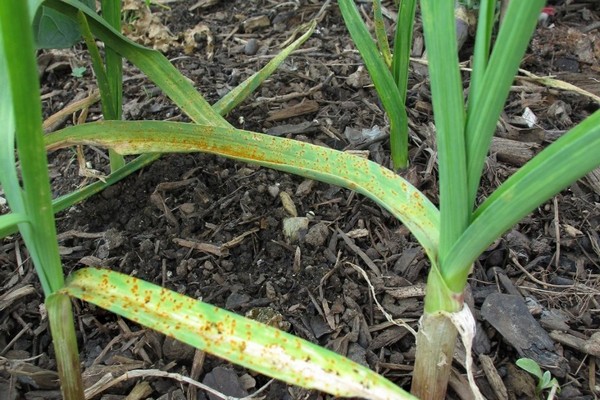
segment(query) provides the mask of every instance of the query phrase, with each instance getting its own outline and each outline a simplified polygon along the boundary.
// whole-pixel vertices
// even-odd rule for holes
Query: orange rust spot
[[[162,319],[168,320],[170,318],[170,314],[166,312],[162,312],[158,311],[160,312],[156,312],[156,315]]]
[[[395,174],[391,171],[387,169],[382,169],[382,175],[386,176],[387,177],[393,177],[391,178],[395,177]]]
[[[205,332],[209,330],[209,328],[207,324],[202,324],[198,326],[197,329],[200,333],[201,336],[204,332]]]

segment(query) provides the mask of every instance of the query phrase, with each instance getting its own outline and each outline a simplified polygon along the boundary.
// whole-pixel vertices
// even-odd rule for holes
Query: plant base
[[[420,321],[420,327],[417,338],[417,357],[414,368],[411,393],[421,399],[437,400],[444,399],[449,378],[457,335],[456,329],[450,320],[441,313],[425,313]]]

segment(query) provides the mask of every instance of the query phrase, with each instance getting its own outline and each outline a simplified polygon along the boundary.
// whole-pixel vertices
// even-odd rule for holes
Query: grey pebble
[[[244,53],[247,55],[254,55],[257,53],[258,49],[258,43],[257,39],[253,39],[255,38],[249,40],[246,44],[244,48]]]

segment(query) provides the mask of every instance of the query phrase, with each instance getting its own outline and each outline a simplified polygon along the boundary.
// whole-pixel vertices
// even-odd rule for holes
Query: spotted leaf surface
[[[376,373],[342,356],[282,331],[128,275],[105,269],[95,268],[85,268],[74,273],[60,292],[94,304],[198,348],[263,374],[300,386],[327,392],[337,396],[349,396],[374,399],[413,399],[415,398]]]
[[[421,244],[433,261],[437,258],[439,223],[439,211],[423,194],[403,178],[378,164],[353,155],[303,142],[254,133],[233,128],[161,121],[105,121],[71,127],[46,136],[46,144],[50,150],[78,144],[86,144],[111,148],[122,154],[181,152],[206,152],[268,167],[351,189],[371,198],[403,222]]]

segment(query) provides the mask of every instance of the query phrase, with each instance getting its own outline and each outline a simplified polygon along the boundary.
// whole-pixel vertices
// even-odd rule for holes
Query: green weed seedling
[[[76,67],[72,69],[71,76],[75,77],[76,78],[82,78],[87,70],[87,68],[82,66],[80,67]]]
[[[518,366],[532,375],[537,378],[536,395],[541,398],[544,390],[550,390],[549,394],[547,398],[549,400],[554,398],[554,394],[560,391],[560,386],[556,378],[553,378],[549,370],[542,372],[542,370],[537,362],[529,358],[521,358],[516,361],[516,365]]]
[[[162,54],[133,43],[91,9],[74,0],[44,0],[43,5],[79,23],[90,35],[143,71],[194,123],[108,120],[74,126],[42,136],[40,95],[27,5],[20,1],[0,1],[0,169],[0,180],[13,213],[0,216],[0,235],[19,229],[30,252],[43,287],[65,399],[80,399],[82,392],[70,297],[84,300],[235,363],[289,383],[330,393],[335,396],[377,399],[444,399],[459,328],[470,361],[470,342],[474,332],[474,319],[464,301],[464,292],[473,263],[487,247],[532,210],[600,164],[600,111],[596,111],[537,155],[501,185],[479,205],[476,201],[480,180],[492,137],[544,0],[511,1],[493,46],[491,33],[496,5],[495,0],[481,0],[469,92],[466,102],[459,68],[453,0],[420,0],[420,10],[426,46],[436,132],[439,185],[439,208],[406,180],[389,169],[358,156],[302,142],[233,128],[222,116],[246,96],[310,35],[316,23],[306,25],[307,32],[245,83],[211,106]],[[53,213],[103,189],[166,152],[197,152],[201,151],[247,162],[352,189],[374,201],[404,223],[424,249],[430,263],[423,317],[420,321],[411,393],[371,370],[337,354],[289,334],[147,282],[109,269],[82,268],[64,280],[58,252]],[[45,152],[77,145],[90,145],[110,149],[115,155],[138,155],[137,159],[113,171],[100,185],[51,201]],[[22,185],[15,170],[15,138],[22,176]],[[353,0],[339,0],[340,7],[353,10]],[[395,107],[405,107],[401,96],[396,96]],[[474,392],[479,392],[471,379]]]

